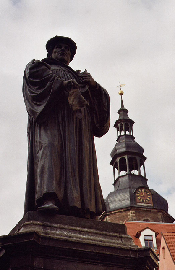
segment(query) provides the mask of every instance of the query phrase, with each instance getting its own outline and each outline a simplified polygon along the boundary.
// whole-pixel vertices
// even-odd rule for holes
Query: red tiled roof
[[[175,263],[175,232],[169,232],[167,233],[163,233],[163,238],[164,236],[165,241],[170,252],[172,258]]]
[[[134,242],[137,246],[141,247],[141,245],[140,241],[138,237],[139,232],[140,232],[146,229],[147,228],[152,229],[150,230],[155,231],[157,236],[156,235],[157,249],[158,249],[156,253],[159,254],[161,239],[161,235],[165,233],[170,232],[170,233],[175,232],[175,224],[171,223],[165,223],[147,222],[143,222],[134,221],[130,222],[125,222],[125,224],[127,228],[127,233],[133,238]]]

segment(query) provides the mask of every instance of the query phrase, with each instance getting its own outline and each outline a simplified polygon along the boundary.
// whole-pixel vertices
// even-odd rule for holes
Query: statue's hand
[[[79,87],[78,83],[74,80],[69,80],[67,81],[63,81],[63,86],[66,90],[67,91],[69,92],[73,89],[79,89]]]
[[[93,78],[90,73],[89,73],[85,70],[86,71],[82,72],[79,74],[82,84],[85,84],[91,87],[96,87],[97,83],[96,82]]]

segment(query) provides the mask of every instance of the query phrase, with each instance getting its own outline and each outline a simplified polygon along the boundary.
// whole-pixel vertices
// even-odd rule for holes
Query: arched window
[[[128,134],[129,136],[130,132],[130,127],[129,123],[125,123],[125,134]]]
[[[122,123],[120,123],[120,135],[124,135],[125,131],[124,133],[124,124]]]
[[[150,222],[150,219],[146,218],[142,220],[145,222]]]
[[[128,160],[129,168],[129,172],[135,174],[139,175],[138,174],[138,163],[136,157],[129,157]]]
[[[119,159],[119,169],[120,175],[125,175],[127,171],[127,168],[126,159],[127,158],[123,157]]]
[[[165,247],[162,247],[162,256],[164,260],[165,258]]]

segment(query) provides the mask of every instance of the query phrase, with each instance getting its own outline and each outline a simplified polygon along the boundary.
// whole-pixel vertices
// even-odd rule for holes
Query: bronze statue
[[[99,182],[94,141],[94,136],[101,137],[109,130],[109,95],[92,77],[86,70],[83,72],[74,70],[68,66],[72,60],[76,52],[76,43],[71,39],[67,37],[55,36],[48,41],[46,45],[47,53],[47,58],[40,60],[32,60],[26,67],[24,74],[23,92],[25,103],[29,118],[28,123],[28,173],[25,204],[25,212],[38,210],[43,211],[55,211],[61,214],[68,215],[91,218],[102,213],[105,209],[105,206]]]

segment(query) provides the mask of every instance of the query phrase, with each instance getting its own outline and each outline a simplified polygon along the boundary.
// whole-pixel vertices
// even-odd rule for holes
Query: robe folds
[[[73,79],[80,83],[79,78],[76,72],[66,65],[62,64],[55,60],[50,58],[46,58],[41,61],[37,60],[32,60],[26,67],[24,72],[23,89],[23,94],[26,107],[28,114],[28,172],[25,203],[25,213],[29,211],[35,211],[37,206],[41,203],[42,199],[45,194],[52,194],[56,197],[57,204],[62,213],[68,213],[71,207],[75,207],[84,211],[88,210],[98,215],[105,210],[105,206],[99,181],[97,167],[96,155],[94,143],[94,136],[101,137],[109,130],[109,96],[106,90],[99,85],[95,88],[89,88],[81,93],[87,103],[83,108],[74,111],[71,107],[68,101],[68,94],[62,86],[62,81]]]

